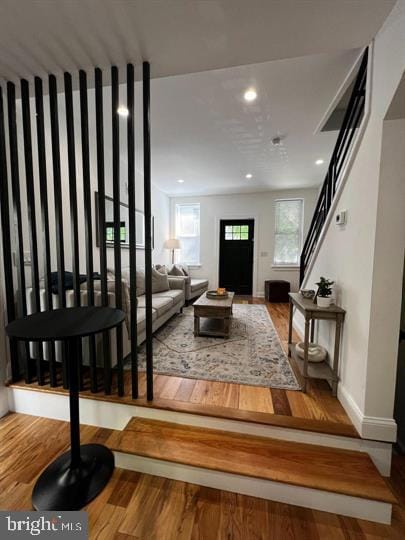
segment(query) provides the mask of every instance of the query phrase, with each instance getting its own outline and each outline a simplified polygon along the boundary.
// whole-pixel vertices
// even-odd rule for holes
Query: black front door
[[[220,246],[219,269],[219,286],[227,289],[241,295],[252,295],[253,271],[254,235],[254,219],[247,219],[245,220],[221,220],[220,225]]]

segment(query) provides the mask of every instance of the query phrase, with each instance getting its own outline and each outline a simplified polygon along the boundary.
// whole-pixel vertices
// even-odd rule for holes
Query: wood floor
[[[281,420],[292,419],[286,424],[295,427],[294,419],[310,420],[310,426],[306,428],[306,423],[302,422],[302,429],[317,430],[317,421],[341,426],[342,434],[356,436],[356,432],[349,418],[337,398],[333,397],[329,386],[325,380],[311,380],[308,384],[306,394],[302,392],[229,383],[192,379],[154,374],[154,391],[155,405],[164,408],[178,408],[185,410],[189,405],[190,412],[198,413],[201,405],[205,410],[205,414],[212,414],[216,412],[221,416],[234,416],[230,413],[258,413],[257,420],[261,414],[280,416]],[[235,303],[244,303],[265,304],[269,312],[279,336],[284,350],[287,351],[288,328],[288,304],[271,304],[260,298],[244,297],[235,297]],[[116,395],[106,396],[101,392],[93,395],[88,389],[82,392],[83,397],[97,398],[136,404],[131,398],[130,371],[125,371],[125,396],[120,398]],[[146,384],[145,373],[140,373],[140,397],[139,404],[145,405]],[[27,387],[23,382],[12,386]],[[30,386],[34,389],[40,389],[35,383]],[[42,390],[50,390],[50,386],[44,386]],[[51,390],[63,392],[62,388]],[[299,338],[295,334],[294,341]],[[318,431],[322,431],[322,423]],[[334,432],[331,428],[328,432]]]
[[[383,539],[387,538],[398,539],[405,538],[405,458],[396,456],[394,460],[393,473],[389,482],[400,504],[394,506],[392,527],[254,498],[117,469],[107,487],[86,509],[89,513],[90,539],[122,540],[284,540]],[[15,414],[11,414],[0,420],[0,508],[6,510],[23,510],[31,508],[31,492],[37,476],[45,466],[68,447],[69,435],[68,425],[64,422]],[[111,434],[109,430],[86,426],[82,426],[82,442],[96,441],[103,444]]]
[[[179,424],[144,418],[132,418],[123,431],[113,430],[105,445],[115,451],[213,471],[217,471],[314,489],[395,504],[396,501],[385,480],[379,473],[368,454],[361,452],[276,439]]]

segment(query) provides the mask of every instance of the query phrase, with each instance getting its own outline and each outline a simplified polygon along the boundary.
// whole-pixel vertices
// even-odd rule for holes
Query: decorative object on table
[[[164,248],[170,250],[172,254],[172,264],[174,264],[175,250],[179,250],[181,249],[181,245],[180,241],[176,238],[172,238],[167,240],[164,242]]]
[[[317,363],[325,361],[327,357],[327,352],[325,348],[316,343],[308,343],[308,361]],[[300,341],[295,345],[295,349],[297,354],[300,358],[304,359],[305,352],[304,347],[304,342]]]
[[[274,303],[288,303],[289,300],[288,295],[290,291],[290,283],[284,280],[265,280],[265,297],[267,301]]]
[[[306,393],[307,378],[318,378],[327,380],[330,384],[332,388],[332,395],[337,396],[338,371],[341,331],[346,312],[340,307],[334,305],[324,308],[317,305],[311,300],[303,298],[301,294],[297,293],[290,293],[288,342],[289,354],[293,359],[294,366],[302,382],[302,390]],[[325,361],[315,363],[309,362],[309,344],[314,342],[314,325],[316,320],[322,320],[335,322],[335,335],[333,356],[331,360],[331,365]],[[305,322],[304,342],[303,343],[304,356],[303,360],[297,353],[296,346],[292,341],[294,308],[304,316]]]
[[[220,299],[218,300],[226,299],[229,297],[229,293],[226,290],[222,289],[220,289],[224,292],[218,292],[218,288],[217,290],[211,290],[206,293],[207,298],[214,299]]]
[[[10,338],[26,342],[52,342],[61,341],[66,343],[66,363],[68,361],[69,385],[70,423],[71,446],[70,450],[56,458],[42,473],[37,480],[33,490],[32,503],[34,509],[43,511],[50,510],[62,511],[67,510],[78,510],[84,507],[102,491],[108,482],[114,470],[114,455],[108,448],[100,444],[80,444],[79,391],[79,368],[78,359],[81,348],[81,339],[118,327],[123,323],[125,316],[123,311],[111,307],[83,306],[38,312],[10,323],[6,328],[6,333]]]
[[[333,303],[332,292],[332,286],[335,282],[323,277],[320,277],[320,281],[317,283],[318,289],[315,297],[317,305],[320,307],[325,308],[329,307]]]
[[[315,296],[315,291],[311,289],[301,289],[300,292],[303,298],[308,299],[313,299]]]

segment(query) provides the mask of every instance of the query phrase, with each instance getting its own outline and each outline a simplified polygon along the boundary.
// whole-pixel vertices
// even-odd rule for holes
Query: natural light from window
[[[181,245],[181,249],[178,255],[179,261],[189,265],[200,265],[200,204],[176,204],[176,236],[180,241]]]
[[[302,247],[303,227],[303,199],[286,199],[275,201],[275,232],[274,255],[273,262],[275,266],[298,266]]]

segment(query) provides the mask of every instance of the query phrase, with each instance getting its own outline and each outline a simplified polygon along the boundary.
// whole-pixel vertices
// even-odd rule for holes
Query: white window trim
[[[283,270],[292,269],[299,269],[300,267],[299,261],[297,264],[289,263],[277,263],[275,260],[275,252],[276,244],[275,240],[277,227],[277,214],[275,210],[274,215],[274,233],[273,237],[274,241],[273,255],[272,268],[277,269]],[[305,199],[300,197],[294,197],[290,198],[282,198],[274,200],[274,207],[275,209],[278,202],[291,201],[301,201],[302,205],[301,220],[301,228],[299,251],[301,254],[303,246],[304,226],[304,211]]]
[[[175,253],[175,262],[182,262],[191,268],[199,268],[202,266],[200,260],[201,262],[201,204],[198,202],[192,202],[188,203],[175,203],[174,208],[174,225],[175,237],[193,238],[197,236],[193,235],[179,235],[177,231],[177,211],[178,207],[182,207],[199,206],[199,245],[198,262],[190,263],[184,260],[179,261],[178,252]]]

